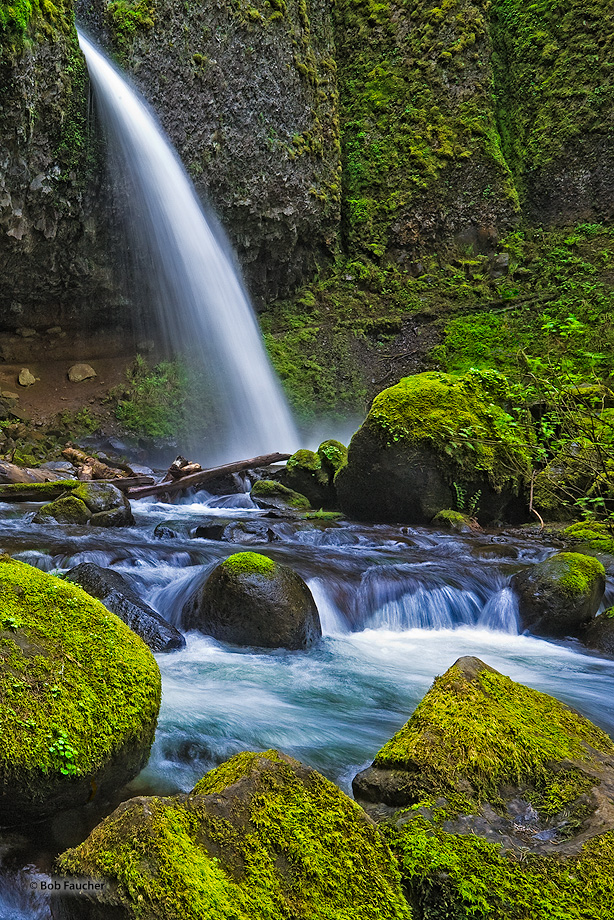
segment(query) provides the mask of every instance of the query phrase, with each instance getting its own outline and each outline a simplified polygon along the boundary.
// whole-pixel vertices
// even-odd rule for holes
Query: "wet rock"
[[[88,379],[98,377],[96,372],[89,364],[83,363],[72,365],[68,372],[68,380],[73,383],[78,383]]]
[[[391,523],[428,524],[440,510],[458,505],[458,495],[462,496],[466,508],[473,506],[479,523],[524,519],[528,511],[521,491],[530,469],[531,455],[530,446],[511,418],[500,406],[508,390],[505,378],[491,371],[487,377],[476,370],[461,377],[446,374],[425,373],[406,378],[377,396],[364,423],[351,439],[347,463],[336,475],[335,484],[341,509],[348,516],[363,520]]]
[[[247,552],[232,555],[214,569],[204,584],[185,605],[182,615],[183,626],[187,629],[196,629],[219,640],[245,646],[297,649],[310,648],[321,636],[321,627],[317,608],[307,585],[292,569],[257,553]]]
[[[310,510],[311,506],[307,497],[288,488],[281,483],[270,480],[258,480],[253,486],[250,495],[253,502],[260,508],[279,511],[289,516],[295,516]]]
[[[84,482],[71,492],[72,496],[83,501],[93,515],[91,523],[97,526],[130,526],[134,524],[134,520],[129,501],[123,493],[115,486],[110,483],[95,481]]]
[[[275,529],[265,522],[257,521],[234,521],[229,523],[225,526],[219,539],[225,542],[245,544],[258,544],[274,542],[278,541],[280,538]]]
[[[173,539],[179,536],[189,536],[193,526],[191,523],[181,519],[171,519],[162,522],[157,525],[154,530],[154,537],[161,539]]]
[[[70,570],[65,577],[68,582],[78,584],[90,595],[101,600],[106,608],[114,613],[155,652],[166,652],[185,647],[185,640],[181,632],[174,627],[140,598],[127,579],[115,571],[102,568],[92,563],[83,563]]]
[[[614,608],[609,608],[591,620],[583,632],[580,637],[586,647],[599,652],[603,655],[614,658]]]
[[[147,760],[154,733],[160,701],[160,673],[152,655],[142,641],[115,616],[78,587],[3,555],[0,559],[0,593],[2,600],[0,619],[3,653],[0,657],[0,717],[3,729],[0,735],[0,813],[13,823],[24,815],[37,818],[102,797],[121,787],[141,770]]]
[[[28,368],[23,368],[20,372],[18,378],[18,384],[25,388],[29,387],[33,385],[37,382],[37,378],[32,374]]]
[[[45,524],[53,522],[64,524],[84,525],[90,522],[92,516],[91,512],[83,501],[74,497],[74,493],[60,498],[45,505],[37,511],[33,519],[33,523],[38,524]]]
[[[273,749],[260,753],[242,752],[206,775],[189,794],[170,797],[139,797],[124,803],[94,829],[85,842],[59,856],[57,867],[63,875],[106,879],[110,882],[102,892],[66,898],[58,904],[63,920],[94,920],[101,917],[129,919],[180,916],[186,920],[249,920],[285,920],[329,920],[351,917],[355,920],[410,920],[411,912],[403,896],[391,854],[372,821],[336,786],[312,769]],[[181,904],[180,913],[169,907],[174,903]],[[147,897],[147,913],[143,915],[143,900]]]
[[[512,580],[512,586],[518,595],[520,619],[523,627],[535,634],[550,637],[579,636],[596,613],[605,590],[605,571],[601,562],[593,557],[577,553],[558,553],[522,572],[516,574]]]
[[[306,496],[312,506],[316,508],[329,508],[335,505],[336,496],[332,483],[332,478],[327,470],[323,469],[320,456],[315,452],[309,450],[301,449],[293,454],[288,460],[285,469],[280,475],[280,481],[287,487],[300,494]]]

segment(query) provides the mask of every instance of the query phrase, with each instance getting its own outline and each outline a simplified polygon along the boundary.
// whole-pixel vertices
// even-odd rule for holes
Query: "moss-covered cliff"
[[[125,0],[81,0],[80,15],[100,34],[154,106],[203,199],[210,201],[219,215],[236,250],[253,294],[271,301],[311,277],[334,253],[339,225],[340,175],[336,74],[330,8],[325,0],[236,0],[214,5],[185,5],[174,0],[130,3]]]
[[[117,296],[106,253],[108,219],[102,222],[93,216],[99,214],[101,181],[93,143],[89,137],[87,72],[77,41],[72,4],[66,0],[45,3],[34,0],[0,4],[0,276],[0,326],[6,330],[22,326],[108,326],[117,321]]]

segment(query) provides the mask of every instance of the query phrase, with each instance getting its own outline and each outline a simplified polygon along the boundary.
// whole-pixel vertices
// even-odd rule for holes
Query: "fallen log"
[[[225,475],[262,466],[267,466],[290,459],[291,454],[274,453],[202,470],[198,472],[173,481],[168,481],[139,488],[129,489],[127,494],[130,499],[135,499],[153,496],[159,496],[174,494]]]
[[[75,448],[67,447],[62,451],[62,455],[68,460],[81,468],[78,474],[79,478],[85,481],[98,480],[113,481],[120,478],[118,468],[109,465],[98,460]]]

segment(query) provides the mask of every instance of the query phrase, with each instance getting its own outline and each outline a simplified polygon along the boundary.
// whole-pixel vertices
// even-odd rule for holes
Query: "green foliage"
[[[563,531],[563,535],[569,543],[580,544],[584,547],[595,551],[614,555],[614,533],[611,527],[604,522],[594,521],[582,521],[574,524],[568,527]]]
[[[51,39],[57,29],[67,35],[74,27],[74,16],[72,6],[67,0],[58,0],[54,3],[50,0],[14,0],[10,3],[5,0],[0,0],[0,43],[6,38],[10,39],[23,39],[33,23],[45,35]]]
[[[127,372],[127,386],[117,404],[116,417],[126,429],[136,434],[153,438],[163,438],[176,436],[185,426],[185,406],[187,394],[187,373],[179,362],[163,361],[151,369],[143,356],[137,356],[133,365]]]
[[[141,920],[289,920],[410,920],[412,914],[401,893],[398,874],[386,844],[358,806],[326,779],[271,750],[260,754],[246,753],[237,755],[202,779],[190,796],[173,799],[150,798],[130,801],[99,825],[82,845],[63,854],[59,861],[61,871],[117,880],[119,899]]]
[[[155,22],[155,11],[153,2],[149,0],[111,0],[106,7],[106,19],[110,26],[116,45],[120,51],[126,51],[138,30],[147,31],[154,28]]]
[[[0,596],[3,604],[0,625],[0,646],[2,666],[0,670],[0,760],[6,780],[32,785],[39,774],[80,775],[100,770],[122,745],[137,745],[152,736],[160,700],[160,673],[148,647],[122,622],[80,588],[5,556],[0,558]],[[31,728],[24,732],[26,722]]]
[[[610,869],[614,858],[614,834],[610,833],[594,838],[574,857],[542,857],[508,852],[476,835],[447,833],[439,824],[417,815],[398,828],[387,828],[385,835],[391,847],[400,857],[402,875],[411,899],[421,905],[421,917],[430,920],[569,920],[612,920],[614,916],[614,878]]]

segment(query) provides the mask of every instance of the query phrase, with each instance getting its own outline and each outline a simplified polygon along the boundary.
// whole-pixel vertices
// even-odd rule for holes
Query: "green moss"
[[[59,523],[70,524],[86,524],[92,515],[84,502],[72,495],[65,496],[67,497],[60,498],[44,506],[37,512],[35,520],[38,523],[44,523],[46,519]]]
[[[269,578],[274,576],[277,568],[276,563],[269,558],[260,554],[252,552],[235,553],[225,560],[221,564],[225,571],[234,576],[249,575],[259,575]]]
[[[185,369],[177,362],[162,362],[151,369],[144,357],[137,356],[133,365],[127,372],[127,385],[120,395],[116,409],[116,417],[127,430],[149,438],[172,437],[185,430],[186,422],[187,375]]]
[[[23,38],[30,29],[34,26],[49,38],[59,31],[67,35],[74,27],[74,16],[71,4],[65,0],[59,0],[55,4],[49,0],[16,0],[9,2],[2,0],[0,4],[0,43],[5,36],[9,41],[15,38]]]
[[[38,501],[42,502],[55,500],[64,494],[77,488],[82,484],[79,480],[56,480],[51,482],[29,483],[0,484],[0,501]]]
[[[475,803],[489,801],[496,806],[500,801],[500,786],[531,787],[535,792],[534,802],[538,808],[545,807],[555,793],[561,796],[561,784],[553,763],[573,762],[579,771],[596,763],[594,751],[614,755],[614,743],[590,722],[554,698],[519,684],[475,661],[473,671],[454,666],[437,679],[408,722],[378,753],[374,766],[410,771],[408,778],[414,802],[432,794],[455,798],[461,786]],[[577,783],[568,792],[571,802],[578,797]]]
[[[321,470],[321,460],[319,455],[310,450],[304,449],[298,449],[288,460],[285,467],[289,470],[300,469],[310,473],[319,473]]]
[[[530,4],[517,0],[494,0],[492,6],[493,16],[495,89],[498,97],[498,113],[505,154],[521,183],[525,175],[578,147],[587,139],[592,142],[599,136],[611,139],[614,129],[614,68],[610,65],[613,51],[614,13],[597,0],[543,0]]]
[[[138,31],[148,31],[154,28],[155,22],[155,8],[151,0],[112,0],[106,6],[106,18],[109,25],[116,45],[119,51],[125,52]]]
[[[411,899],[421,905],[422,916],[431,920],[492,920],[497,917],[512,920],[610,920],[614,917],[614,878],[610,869],[614,858],[614,834],[609,833],[595,838],[583,847],[577,856],[565,859],[557,856],[539,857],[533,855],[506,853],[499,847],[477,836],[446,833],[441,826],[417,815],[399,828],[388,828],[385,837],[400,858],[402,875]]]
[[[303,495],[288,488],[280,483],[270,480],[258,480],[253,486],[250,494],[253,499],[278,499],[290,507],[298,511],[307,511],[312,509],[307,498]]]
[[[271,750],[260,754],[239,754],[204,778],[188,798],[135,800],[123,806],[96,828],[85,843],[59,857],[61,871],[117,879],[119,899],[141,920],[202,920],[289,920],[409,920],[411,913],[400,891],[399,878],[388,849],[362,811],[328,780]]]
[[[470,371],[462,377],[433,373],[426,373],[404,378],[396,385],[385,390],[376,397],[364,425],[386,447],[396,442],[430,444],[443,455],[448,455],[454,467],[469,472],[476,469],[484,471],[494,487],[500,489],[506,483],[515,483],[528,476],[531,464],[532,445],[527,442],[527,432],[518,427],[515,419],[496,404],[504,400],[507,387],[505,378],[493,372]]]
[[[3,779],[11,783],[36,784],[36,777],[61,772],[67,761],[61,750],[70,752],[75,775],[95,773],[124,745],[136,745],[152,735],[160,700],[160,675],[150,650],[124,623],[79,588],[6,556],[0,558],[0,664],[0,760]]]
[[[562,534],[569,542],[581,544],[586,547],[596,551],[614,555],[614,535],[606,524],[595,521],[583,521],[573,524],[565,529]]]
[[[551,564],[556,585],[563,593],[571,598],[581,596],[590,592],[596,580],[605,578],[605,570],[601,562],[595,558],[578,553],[563,552],[559,553],[547,560],[541,566]]]
[[[334,476],[338,471],[347,461],[347,447],[340,442],[334,439],[329,439],[320,444],[317,451],[322,467],[329,472],[329,475]]]

